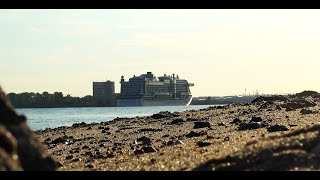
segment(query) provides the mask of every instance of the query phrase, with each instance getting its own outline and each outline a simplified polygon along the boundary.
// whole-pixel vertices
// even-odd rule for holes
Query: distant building
[[[115,87],[114,83],[115,82],[107,80],[109,81],[101,82],[93,82],[93,96],[98,104],[102,106],[104,105],[109,106],[115,106],[116,104]]]

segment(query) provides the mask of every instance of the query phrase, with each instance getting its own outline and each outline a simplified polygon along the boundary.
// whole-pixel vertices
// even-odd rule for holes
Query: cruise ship
[[[175,76],[175,74],[169,75],[164,74],[163,76],[157,77],[151,72],[147,72],[147,74],[143,74],[139,76],[134,76],[127,81],[124,80],[124,76],[121,76],[121,88],[119,96],[117,98],[117,106],[121,107],[126,106],[178,106],[178,105],[182,106],[189,105],[192,99],[191,91],[189,87],[195,85],[192,83],[188,83],[188,81],[184,79],[180,79],[178,75]]]

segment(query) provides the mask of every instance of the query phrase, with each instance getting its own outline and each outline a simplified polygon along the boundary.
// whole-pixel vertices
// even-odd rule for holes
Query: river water
[[[216,106],[214,105],[190,105],[188,106],[149,106],[127,107],[91,107],[69,108],[26,108],[16,109],[19,114],[24,114],[27,118],[27,122],[30,128],[34,130],[42,130],[46,128],[53,128],[61,126],[70,126],[75,123],[86,122],[84,123],[103,122],[113,120],[114,118],[121,117],[126,117],[147,116],[163,111],[178,112],[195,109],[194,110],[206,108],[210,106]]]

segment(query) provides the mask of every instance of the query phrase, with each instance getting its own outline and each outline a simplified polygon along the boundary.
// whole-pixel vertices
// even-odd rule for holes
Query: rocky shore
[[[158,171],[171,170],[177,171],[202,170],[307,170],[320,170],[320,115],[319,110],[320,94],[312,91],[305,91],[294,95],[284,96],[260,97],[247,104],[233,104],[225,106],[211,107],[204,109],[181,112],[160,112],[151,116],[130,118],[118,118],[108,122],[87,124],[85,123],[75,124],[70,127],[62,127],[35,132],[37,137],[47,148],[49,153],[58,163],[58,170],[63,171],[83,170],[88,171],[129,171],[154,170]]]
[[[34,133],[27,125],[25,116],[21,116],[16,113],[10,102],[6,97],[4,93],[0,87],[0,171],[19,171],[23,170],[30,171],[51,171],[56,170],[58,166],[58,162],[54,160],[51,156],[47,154],[46,148],[37,138]]]

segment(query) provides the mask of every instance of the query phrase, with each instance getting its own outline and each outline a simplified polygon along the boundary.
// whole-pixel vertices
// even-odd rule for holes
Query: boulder
[[[0,170],[11,170],[16,171],[20,170],[35,171],[50,171],[58,169],[58,163],[51,157],[47,153],[47,151],[43,144],[37,139],[34,132],[30,129],[26,123],[27,119],[25,116],[17,114],[10,102],[6,97],[4,93],[0,87]]]

